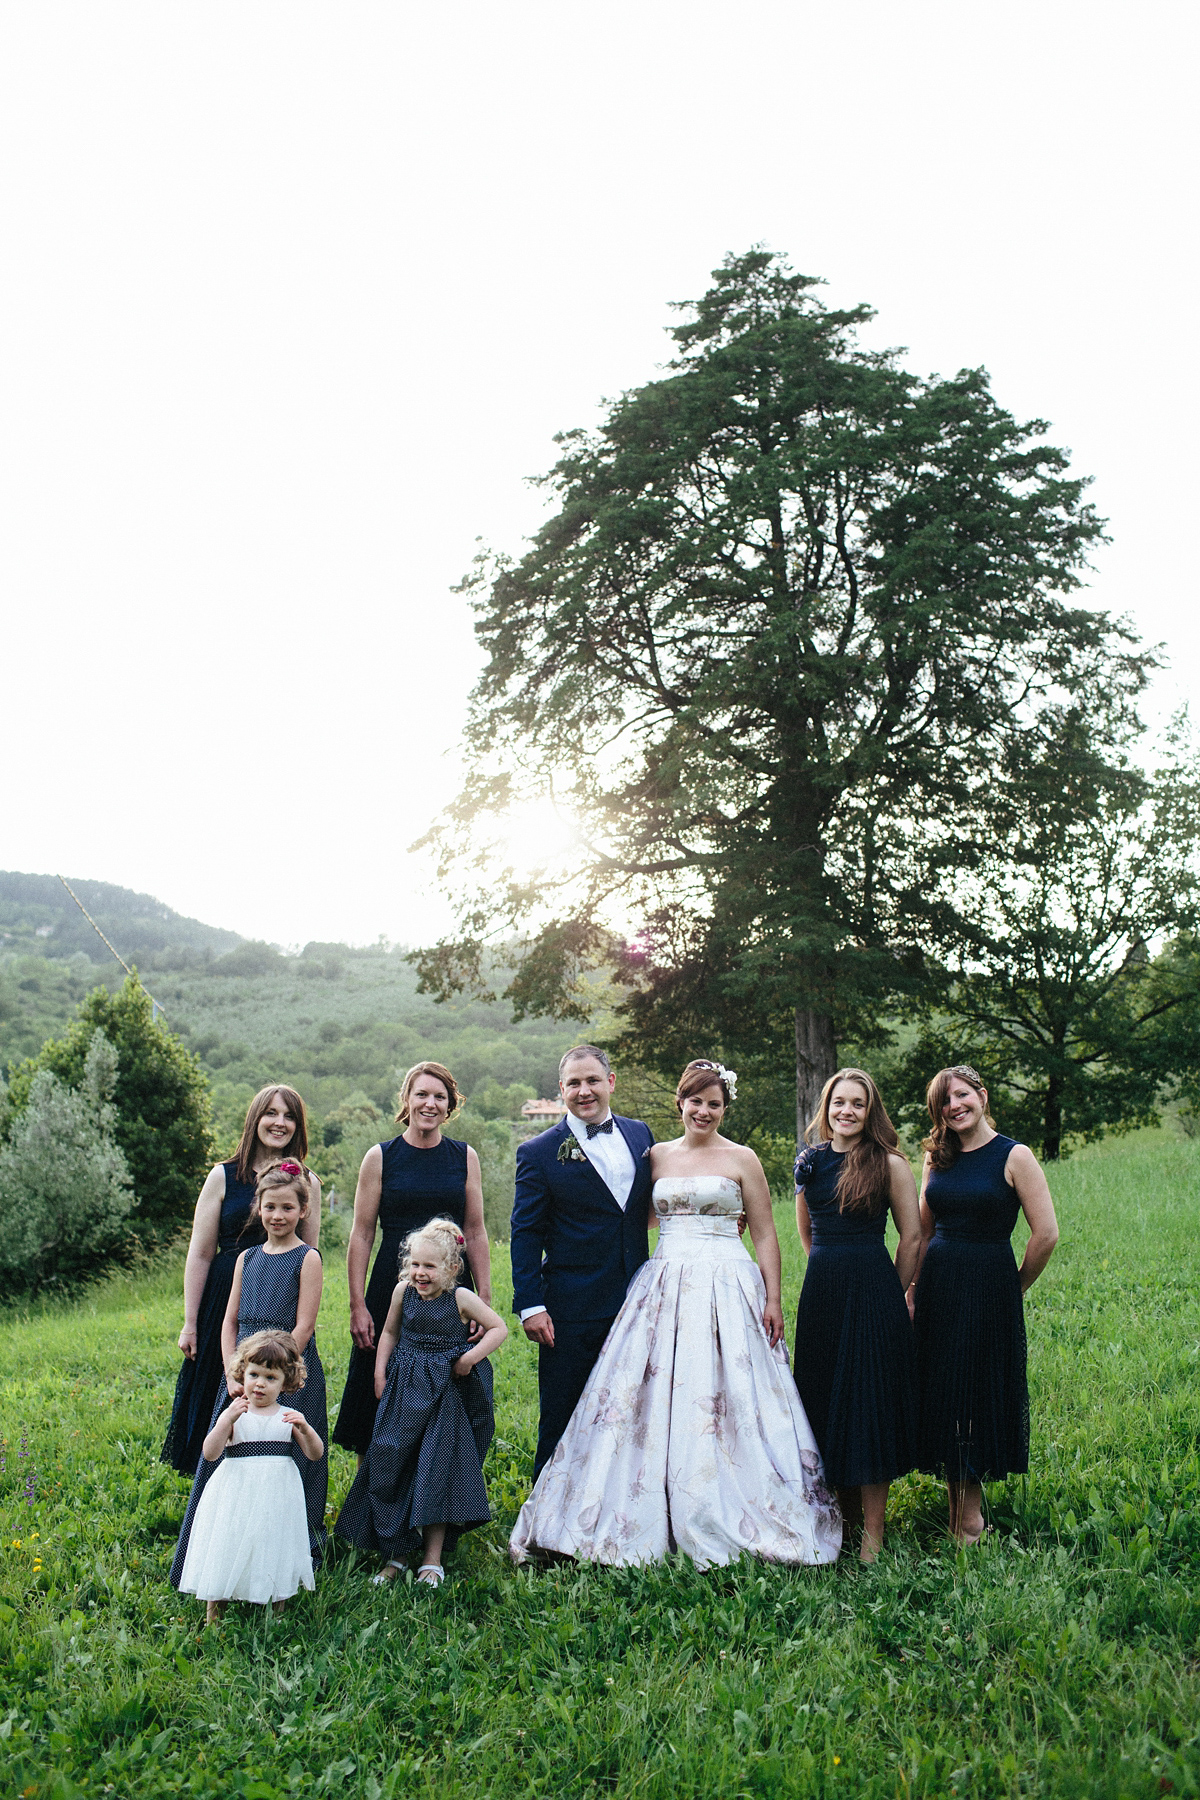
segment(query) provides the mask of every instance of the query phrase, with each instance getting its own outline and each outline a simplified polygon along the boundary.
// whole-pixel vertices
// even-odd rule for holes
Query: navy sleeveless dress
[[[981,1483],[1028,1471],[1029,1415],[1023,1299],[1010,1239],[1020,1207],[1014,1188],[1005,1181],[1004,1167],[1016,1141],[999,1133],[983,1146],[959,1155],[949,1170],[930,1172],[924,1195],[937,1224],[916,1285],[914,1318],[919,1380],[919,1465],[924,1471],[961,1483]]]
[[[336,1522],[335,1532],[362,1548],[399,1560],[421,1551],[423,1526],[447,1524],[446,1547],[450,1550],[462,1532],[488,1522],[491,1516],[481,1467],[494,1433],[493,1373],[486,1357],[463,1379],[454,1379],[451,1367],[467,1346],[468,1329],[458,1312],[453,1290],[425,1299],[410,1285],[404,1293],[400,1336],[388,1364],[387,1385],[379,1405],[369,1451]]]
[[[917,1448],[917,1390],[913,1335],[900,1279],[886,1247],[887,1206],[874,1216],[838,1210],[837,1187],[845,1157],[828,1143],[803,1149],[795,1162],[795,1186],[803,1189],[812,1224],[812,1245],[797,1313],[794,1362],[795,1381],[823,1458],[826,1481],[839,1488],[889,1482],[915,1467]]]
[[[237,1329],[237,1342],[266,1329],[293,1331],[296,1322],[301,1269],[305,1256],[320,1254],[304,1243],[291,1250],[273,1254],[258,1245],[247,1252],[243,1266]],[[328,1481],[328,1434],[325,1378],[314,1333],[303,1353],[307,1373],[305,1385],[298,1393],[281,1395],[281,1404],[302,1414],[317,1432],[326,1448],[318,1461],[311,1461],[293,1444],[293,1452],[304,1486],[310,1548],[315,1566],[321,1558],[327,1534],[324,1521]],[[196,1508],[209,1476],[221,1464],[200,1460],[170,1573],[172,1585],[179,1585]],[[230,1400],[223,1371],[206,1434]]]
[[[378,1220],[382,1235],[365,1293],[365,1302],[374,1323],[376,1344],[382,1332],[398,1278],[400,1250],[404,1238],[436,1216],[451,1216],[462,1230],[466,1207],[467,1143],[443,1137],[436,1146],[419,1150],[399,1136],[382,1144],[382,1185]],[[356,1347],[351,1351],[347,1377],[332,1440],[342,1448],[364,1455],[370,1446],[376,1409],[374,1390],[375,1348],[361,1350]],[[464,1266],[459,1285],[475,1287],[464,1248]]]
[[[235,1159],[224,1163],[225,1192],[220,1211],[217,1252],[208,1271],[197,1317],[196,1355],[194,1360],[185,1358],[177,1381],[171,1416],[160,1459],[188,1477],[194,1476],[201,1461],[203,1440],[211,1425],[214,1403],[224,1375],[220,1338],[238,1254],[244,1249],[265,1242],[265,1233],[257,1219],[250,1223],[256,1183],[239,1181]]]

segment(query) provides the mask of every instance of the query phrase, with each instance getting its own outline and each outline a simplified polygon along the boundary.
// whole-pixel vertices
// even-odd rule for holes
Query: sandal
[[[384,1569],[372,1577],[372,1585],[389,1585],[395,1581],[399,1572],[405,1567],[404,1563],[394,1559],[385,1564]]]
[[[416,1580],[418,1584],[440,1587],[444,1580],[444,1568],[440,1565],[422,1565],[417,1569]]]

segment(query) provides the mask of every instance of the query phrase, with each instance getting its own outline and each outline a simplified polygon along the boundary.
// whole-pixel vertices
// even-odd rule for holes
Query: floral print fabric
[[[509,1547],[518,1562],[540,1552],[620,1565],[655,1561],[674,1551],[686,1552],[700,1568],[727,1563],[744,1553],[784,1563],[821,1564],[835,1561],[841,1545],[841,1515],[825,1486],[819,1454],[781,1346],[771,1351],[761,1319],[766,1295],[759,1271],[737,1236],[740,1184],[727,1178],[705,1176],[657,1181],[652,1194],[661,1229],[655,1254],[636,1274],[567,1430],[517,1519]]]

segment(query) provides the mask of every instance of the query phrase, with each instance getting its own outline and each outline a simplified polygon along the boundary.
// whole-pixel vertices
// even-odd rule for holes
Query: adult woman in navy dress
[[[285,1157],[304,1163],[308,1145],[305,1107],[301,1096],[289,1086],[271,1085],[260,1090],[250,1104],[236,1155],[211,1169],[197,1201],[184,1275],[184,1323],[178,1342],[185,1359],[178,1377],[171,1418],[160,1458],[183,1474],[194,1477],[224,1372],[220,1334],[239,1252],[266,1239],[257,1216],[252,1217],[257,1177]],[[310,1205],[298,1233],[313,1249],[318,1247],[320,1224],[320,1182],[310,1174]]]
[[[797,1386],[824,1461],[826,1480],[835,1486],[847,1527],[862,1523],[861,1561],[874,1561],[882,1544],[889,1484],[916,1466],[917,1399],[913,1335],[904,1296],[916,1264],[921,1239],[917,1195],[911,1167],[897,1149],[897,1136],[872,1078],[860,1068],[844,1068],[826,1083],[795,1169],[797,1225],[809,1261],[797,1314],[794,1369]],[[899,1236],[894,1263],[886,1250],[885,1231],[889,1210]]]
[[[398,1275],[399,1255],[404,1238],[434,1217],[449,1216],[459,1225],[465,1239],[462,1284],[472,1287],[491,1306],[490,1250],[484,1220],[480,1160],[467,1143],[443,1135],[442,1129],[459,1104],[459,1092],[451,1072],[438,1062],[421,1062],[407,1072],[399,1094],[396,1121],[404,1127],[399,1137],[371,1147],[363,1158],[357,1183],[353,1224],[346,1254],[353,1348],[332,1442],[355,1452],[361,1464],[370,1445],[377,1405],[374,1382],[376,1343],[385,1323]],[[368,1284],[367,1270],[376,1233],[382,1227],[382,1237]]]
[[[1029,1417],[1023,1296],[1047,1264],[1058,1240],[1057,1220],[1044,1173],[1030,1149],[997,1132],[988,1113],[988,1093],[975,1069],[959,1065],[941,1070],[928,1085],[927,1100],[933,1128],[927,1141],[921,1196],[922,1250],[910,1292],[916,1340],[919,1390],[919,1467],[946,1479],[951,1535],[970,1546],[983,1534],[982,1483],[1028,1470]],[[1009,1240],[1020,1210],[1031,1231],[1019,1269]]]

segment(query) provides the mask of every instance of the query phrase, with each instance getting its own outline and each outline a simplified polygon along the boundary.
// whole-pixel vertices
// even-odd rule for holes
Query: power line
[[[130,977],[134,977],[135,972],[123,959],[70,886],[59,873],[58,878],[85,918],[120,965]],[[152,1003],[152,1020],[156,1019],[161,1012],[165,1019],[165,1009],[145,990]]]

